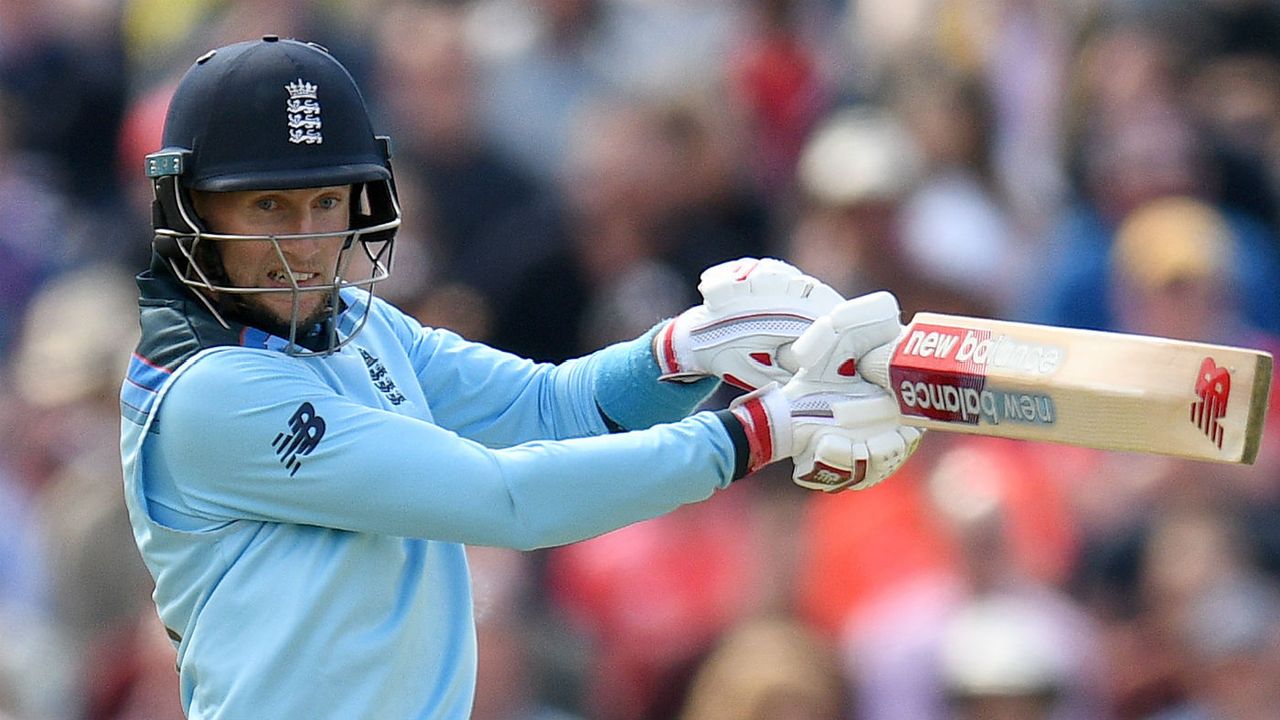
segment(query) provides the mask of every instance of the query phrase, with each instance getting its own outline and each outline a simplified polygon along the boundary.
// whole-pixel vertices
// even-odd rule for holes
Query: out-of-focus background
[[[0,718],[7,720],[163,720],[180,718],[173,660],[124,516],[117,449],[119,380],[137,331],[132,277],[149,259],[149,195],[141,158],[157,148],[168,93],[191,61],[210,48],[271,33],[324,43],[360,80],[380,131],[393,135],[405,221],[387,297],[425,322],[541,360],[560,360],[639,333],[695,302],[698,271],[722,259],[767,254],[789,259],[848,295],[888,287],[910,313],[928,309],[1276,348],[1280,316],[1280,2],[1253,0],[0,0],[0,625]],[[1273,415],[1260,460],[1246,468],[933,434],[899,476],[870,492],[818,497],[791,486],[786,468],[770,468],[705,503],[574,546],[526,554],[480,547],[472,553],[481,657],[475,717],[481,720],[1084,718],[1280,718],[1280,418]]]

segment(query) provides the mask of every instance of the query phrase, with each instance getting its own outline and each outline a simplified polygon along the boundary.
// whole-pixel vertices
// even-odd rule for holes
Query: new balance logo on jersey
[[[388,373],[384,365],[375,357],[361,347],[359,351],[365,363],[373,384],[387,399],[393,405],[398,406],[406,400],[405,396],[400,392]]]
[[[317,446],[325,432],[325,421],[317,415],[312,404],[304,401],[290,418],[288,431],[279,433],[271,443],[279,459],[290,472],[290,478],[296,474],[301,465],[300,457],[310,454]]]

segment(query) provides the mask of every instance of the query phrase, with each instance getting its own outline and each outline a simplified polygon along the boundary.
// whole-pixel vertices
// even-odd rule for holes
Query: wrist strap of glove
[[[654,335],[653,354],[661,373],[661,377],[665,378],[680,373],[680,366],[676,354],[673,336],[676,323],[676,319],[672,318]]]
[[[715,416],[720,420],[729,436],[734,449],[734,468],[731,481],[739,480],[751,472],[750,463],[750,443],[743,424],[733,412],[727,409],[714,411]]]
[[[679,324],[682,317],[670,319],[655,335],[652,349],[654,358],[660,370],[659,380],[671,382],[692,383],[707,377],[705,373],[692,370],[680,361],[680,356],[689,354],[687,332],[681,337]],[[687,347],[682,347],[682,343]]]
[[[791,456],[793,452],[789,425],[791,421],[790,402],[774,382],[764,387],[735,399],[730,406],[730,410],[743,426],[748,442],[750,451],[749,472],[753,472],[766,464]]]

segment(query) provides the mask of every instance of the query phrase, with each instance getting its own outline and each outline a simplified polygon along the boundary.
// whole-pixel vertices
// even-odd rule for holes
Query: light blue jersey
[[[140,275],[143,338],[122,391],[122,448],[127,503],[136,539],[156,582],[154,601],[177,649],[183,708],[191,718],[466,718],[471,708],[476,668],[475,630],[464,543],[534,549],[584,539],[707,497],[731,480],[740,451],[722,416],[705,412],[669,424],[692,410],[710,388],[660,384],[644,338],[557,366],[535,364],[437,330],[424,329],[384,302],[374,300],[366,325],[350,344],[329,355],[303,358],[282,353],[283,341],[251,328],[221,329],[193,299],[171,281]],[[350,292],[348,316],[360,312],[369,296]],[[653,427],[610,435],[603,414],[623,427]]]

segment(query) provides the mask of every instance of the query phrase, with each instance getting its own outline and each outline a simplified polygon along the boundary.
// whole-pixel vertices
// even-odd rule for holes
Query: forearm
[[[700,413],[676,423],[665,424],[641,431],[553,443],[532,443],[501,451],[500,464],[515,516],[512,522],[499,524],[469,542],[527,548],[559,545],[584,539],[669,512],[680,505],[703,500],[735,478],[738,451],[723,417],[710,413]]]

